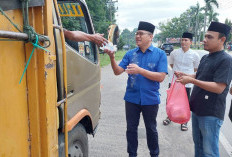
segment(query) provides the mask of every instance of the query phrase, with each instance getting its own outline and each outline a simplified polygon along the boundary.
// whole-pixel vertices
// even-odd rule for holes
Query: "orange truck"
[[[0,4],[0,85],[1,88],[0,93],[0,157],[78,157],[88,157],[88,138],[87,134],[94,134],[99,121],[100,115],[101,94],[100,93],[100,68],[98,47],[93,43],[88,41],[80,42],[65,40],[63,28],[71,30],[79,30],[90,34],[94,34],[94,30],[90,15],[84,0],[12,0],[11,1],[2,0]]]

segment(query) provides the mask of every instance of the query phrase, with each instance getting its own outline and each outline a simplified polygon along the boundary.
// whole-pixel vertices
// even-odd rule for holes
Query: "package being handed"
[[[113,43],[109,42],[108,43],[104,43],[106,44],[102,47],[99,48],[102,50],[107,49],[111,51],[115,51],[113,52],[117,51],[117,45],[113,45]]]
[[[187,93],[184,85],[180,83],[175,81],[173,84],[173,80],[171,86],[167,91],[167,100],[166,111],[168,116],[170,120],[176,123],[182,124],[188,122],[190,119],[190,114],[191,116],[190,109]]]

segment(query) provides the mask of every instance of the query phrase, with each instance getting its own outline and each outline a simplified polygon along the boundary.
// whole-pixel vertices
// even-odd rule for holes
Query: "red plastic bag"
[[[182,124],[188,122],[190,119],[190,110],[188,98],[186,90],[184,85],[180,83],[175,81],[173,84],[173,80],[171,86],[167,91],[167,100],[166,111],[168,116],[170,120],[176,123]]]

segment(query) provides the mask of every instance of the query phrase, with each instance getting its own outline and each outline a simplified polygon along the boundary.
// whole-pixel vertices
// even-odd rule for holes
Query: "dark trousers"
[[[158,137],[158,133],[156,128],[157,126],[156,118],[157,116],[159,105],[140,105],[131,103],[126,101],[125,104],[126,113],[127,129],[126,133],[127,141],[127,152],[129,153],[129,157],[136,157],[137,155],[138,141],[138,128],[140,116],[141,111],[143,116],[143,117],[146,129],[147,143],[148,149],[149,147],[151,157],[158,157],[159,153]]]
[[[191,88],[186,87],[187,97],[188,95],[188,100],[190,100],[190,96]]]
[[[232,122],[232,101],[231,99],[231,104],[229,112],[229,117]]]

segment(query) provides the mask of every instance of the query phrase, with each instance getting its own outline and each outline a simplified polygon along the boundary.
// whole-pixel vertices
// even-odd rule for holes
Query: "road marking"
[[[230,157],[232,157],[232,147],[222,132],[220,132],[219,139],[220,139],[220,143],[222,144],[229,156]]]

